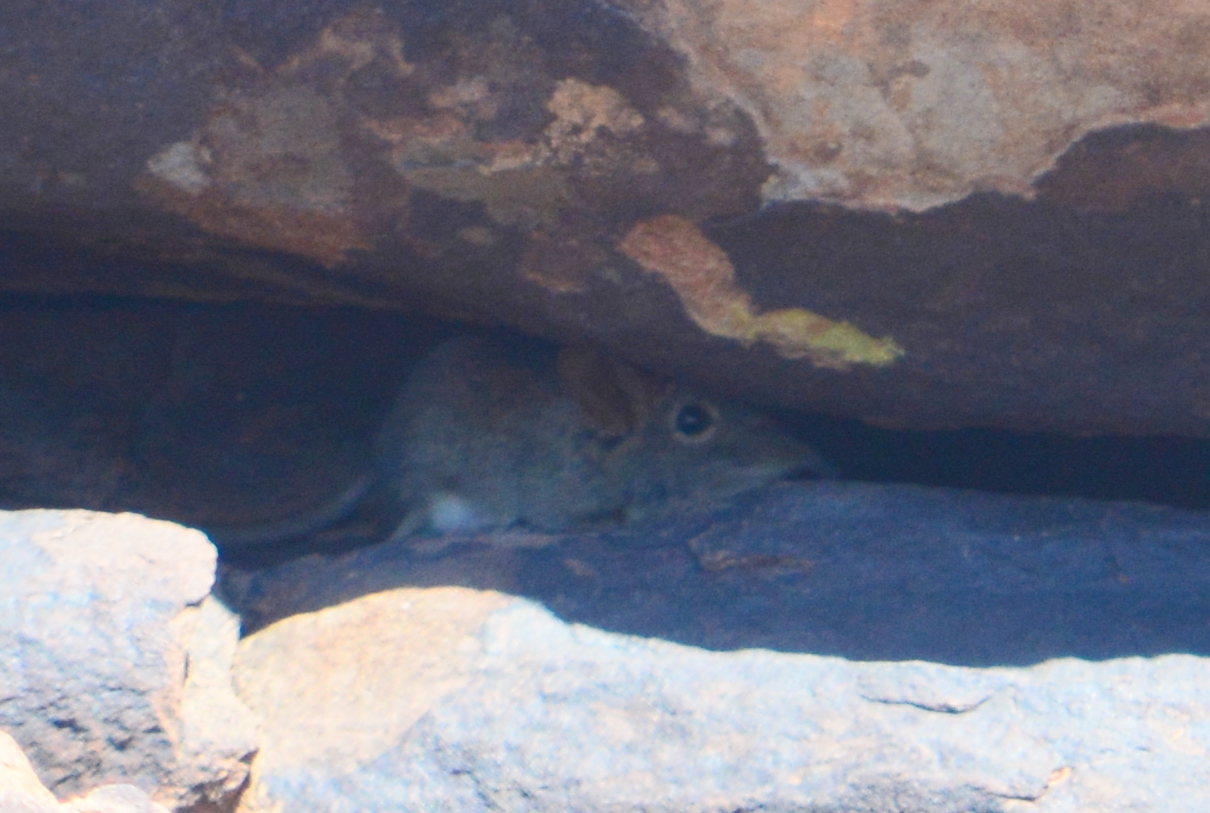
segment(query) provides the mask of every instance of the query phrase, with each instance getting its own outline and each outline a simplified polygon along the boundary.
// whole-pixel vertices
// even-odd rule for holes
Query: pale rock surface
[[[1008,3],[970,3],[956,0],[910,5],[892,0],[693,0],[613,0],[685,56],[691,79],[705,97],[736,104],[753,116],[777,173],[765,189],[768,200],[823,199],[855,207],[928,209],[985,189],[1030,197],[1032,184],[1072,142],[1093,130],[1122,124],[1151,123],[1180,127],[1204,126],[1210,118],[1210,28],[1203,5],[1172,0],[1144,4],[1042,0]]]
[[[54,796],[42,785],[20,747],[7,733],[0,731],[0,809],[9,813],[46,813],[58,810],[58,803]]]
[[[173,810],[228,801],[245,780],[255,745],[254,722],[230,690],[229,663],[239,633],[236,617],[208,596],[214,575],[216,551],[201,533],[131,514],[110,515],[79,511],[25,511],[0,514],[0,723],[26,751],[39,777],[60,799],[109,784],[129,784]],[[125,790],[109,790],[93,800],[91,810],[116,809]]]
[[[791,810],[846,811],[1203,811],[1210,802],[1210,709],[1200,687],[1210,681],[1210,662],[1184,655],[1091,662],[1063,658],[1024,668],[966,668],[918,662],[853,662],[840,658],[761,651],[713,652],[565,623],[528,601],[490,592],[446,587],[387,591],[273,624],[241,642],[235,666],[240,696],[265,720],[253,784],[240,803],[243,813],[274,810],[645,811]]]
[[[167,813],[165,808],[155,803],[142,791],[132,785],[107,785],[96,789],[85,796],[60,804],[38,779],[19,745],[6,733],[0,730],[0,810],[4,813]]]
[[[149,796],[137,787],[127,784],[114,784],[102,786],[82,797],[63,803],[59,809],[61,813],[168,813],[168,809],[154,802]]]

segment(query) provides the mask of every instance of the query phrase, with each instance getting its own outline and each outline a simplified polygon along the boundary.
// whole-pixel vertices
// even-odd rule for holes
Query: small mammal
[[[765,416],[742,406],[706,397],[641,371],[585,345],[559,349],[531,339],[503,340],[472,334],[449,339],[428,353],[410,374],[376,440],[376,469],[310,516],[213,533],[221,544],[243,545],[284,540],[320,530],[342,518],[372,489],[397,509],[399,521],[391,539],[506,529],[556,533],[657,516],[695,505],[714,505],[785,476],[829,476],[831,466],[809,447],[788,435]]]

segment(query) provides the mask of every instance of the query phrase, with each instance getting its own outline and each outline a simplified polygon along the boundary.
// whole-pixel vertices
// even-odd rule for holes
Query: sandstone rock
[[[360,764],[376,759],[395,744],[400,732],[411,728],[442,697],[462,691],[471,680],[481,645],[477,634],[485,619],[495,610],[511,603],[504,595],[453,588],[388,592],[373,599],[339,606],[323,613],[299,616],[296,623],[284,623],[275,633],[248,639],[240,645],[234,674],[240,697],[261,717],[261,749],[254,764],[255,777],[303,777],[321,764],[333,767],[332,778],[355,772]],[[323,800],[304,797],[283,800],[255,781],[240,805],[251,810],[284,802],[288,809],[319,809],[330,803],[358,806],[355,798]],[[389,800],[366,797],[361,805],[387,804]]]
[[[248,632],[279,619],[398,587],[453,585],[503,591],[542,602],[566,620],[618,632],[720,650],[760,647],[869,660],[924,660],[969,666],[1028,665],[1064,656],[1099,660],[1180,652],[1210,656],[1210,521],[1205,513],[1140,504],[1015,496],[912,486],[826,481],[780,485],[714,513],[581,536],[538,536],[517,547],[509,537],[467,537],[439,540],[444,550],[381,545],[338,556],[310,556],[265,571],[227,570],[219,589],[241,613]]]
[[[165,808],[151,801],[147,794],[132,785],[107,785],[97,788],[86,795],[60,804],[38,779],[20,747],[7,733],[0,731],[0,809],[6,813],[168,813]]]
[[[1204,276],[1209,108],[1205,15],[1184,3],[1160,1],[1142,11],[1107,0],[1076,4],[1034,0],[992,10],[947,1],[933,4],[638,0],[515,3],[479,0],[431,16],[423,3],[339,0],[291,9],[259,0],[237,9],[216,2],[113,0],[96,19],[59,0],[49,15],[34,0],[14,0],[0,8],[0,50],[9,55],[0,83],[0,288],[19,292],[128,294],[222,301],[249,299],[407,309],[511,325],[555,340],[599,341],[637,364],[766,403],[911,428],[995,426],[1035,432],[1207,435],[1206,394],[1200,371],[1208,336]]]
[[[1210,109],[1207,66],[1196,57],[1210,46],[1203,11],[1176,1],[1142,9],[1122,7],[1111,0],[1075,5],[1039,0],[993,9],[946,1],[923,8],[873,0],[836,5],[808,0],[686,2],[682,0],[615,0],[684,55],[693,84],[704,93],[739,106],[754,117],[777,173],[766,186],[766,196],[774,199],[821,198],[856,205],[920,210],[955,200],[981,188],[1029,196],[1033,182],[1073,140],[1089,130],[1115,123],[1155,122],[1183,126],[1206,125]]]
[[[51,813],[58,810],[58,803],[54,796],[42,785],[20,747],[7,733],[0,731],[0,810],[9,811],[13,813]]]
[[[717,810],[721,809],[923,811],[1007,810],[1026,801],[1039,811],[1158,809],[1196,812],[1210,802],[1206,710],[1196,688],[1210,677],[1206,661],[1185,655],[1091,663],[1068,659],[1024,669],[971,669],[920,663],[855,663],[836,658],[759,652],[714,653],[564,624],[531,604],[492,596],[400,589],[265,628],[246,642],[238,664],[242,696],[266,717],[264,760],[241,809],[408,810]],[[456,633],[445,639],[430,635],[423,619],[433,607],[458,602]],[[324,643],[357,640],[359,653]],[[351,718],[375,724],[340,733]]]
[[[137,787],[126,784],[115,784],[100,787],[80,798],[63,803],[60,808],[62,813],[168,813],[167,808],[153,802],[149,796]]]
[[[42,781],[58,796],[78,794],[107,783],[128,783],[174,809],[229,801],[247,776],[247,762],[255,748],[251,721],[231,692],[227,666],[238,634],[238,622],[220,604],[207,598],[213,575],[215,550],[199,533],[133,515],[107,515],[76,511],[26,511],[0,515],[0,557],[4,563],[0,620],[0,722],[27,751]],[[98,811],[111,802],[99,797],[91,803]],[[114,805],[124,791],[106,791]]]
[[[265,626],[241,642],[235,668],[241,698],[264,718],[263,747],[242,810],[299,809],[617,810],[1106,811],[1148,810],[1199,811],[1210,802],[1210,727],[1201,686],[1209,677],[1210,518],[1203,514],[1139,505],[1019,497],[856,483],[789,484],[715,514],[587,537],[548,537],[543,547],[508,547],[511,540],[467,537],[419,552],[386,545],[338,557],[310,557],[264,573],[228,574],[225,586],[255,625],[304,609],[312,610]],[[541,600],[561,616],[521,598],[446,584],[505,589]]]

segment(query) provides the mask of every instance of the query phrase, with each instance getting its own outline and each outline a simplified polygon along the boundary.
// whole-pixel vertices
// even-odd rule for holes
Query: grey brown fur
[[[681,508],[716,504],[793,472],[824,477],[830,468],[813,450],[792,438],[764,416],[736,404],[714,400],[648,375],[586,346],[557,349],[535,341],[466,335],[439,344],[413,369],[376,441],[377,472],[359,481],[312,516],[278,524],[285,534],[269,526],[214,534],[227,545],[275,541],[322,529],[350,511],[370,488],[380,489],[398,509],[399,522],[393,538],[515,528],[552,534],[659,515]]]

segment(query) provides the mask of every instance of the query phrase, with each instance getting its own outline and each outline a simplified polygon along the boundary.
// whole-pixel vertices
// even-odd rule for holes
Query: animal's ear
[[[644,421],[668,388],[668,382],[623,363],[590,344],[575,344],[564,347],[559,354],[556,368],[561,382],[570,396],[581,408],[592,425],[605,437],[619,438],[629,434]]]

